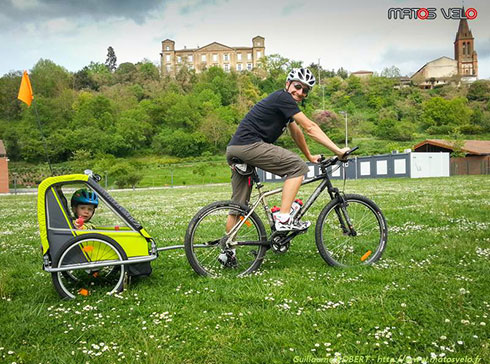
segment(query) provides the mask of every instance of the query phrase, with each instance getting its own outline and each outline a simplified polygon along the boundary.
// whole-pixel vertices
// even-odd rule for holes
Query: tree
[[[117,131],[123,138],[126,145],[133,151],[144,147],[151,135],[152,129],[147,120],[149,119],[148,115],[141,109],[133,109],[123,112],[116,124],[117,126]]]
[[[213,145],[215,152],[226,146],[235,130],[237,128],[233,123],[233,116],[230,109],[223,107],[211,113],[202,121],[199,131],[206,137],[209,144]]]
[[[112,84],[113,75],[104,64],[96,62],[92,62],[86,67],[88,75],[93,81],[96,85],[97,91],[100,87]]]
[[[107,57],[105,63],[105,64],[107,68],[110,72],[114,72],[116,70],[117,66],[117,58],[113,49],[112,46],[109,46],[108,49]]]
[[[34,96],[55,97],[65,89],[72,87],[72,76],[64,67],[57,65],[51,60],[40,59],[33,68],[30,75]]]
[[[77,90],[88,89],[97,91],[99,88],[99,86],[95,80],[91,77],[90,72],[87,66],[86,66],[81,70],[79,71],[74,74],[74,82],[73,80],[74,89]]]
[[[157,153],[167,154],[179,157],[199,156],[206,148],[207,144],[204,136],[200,133],[190,133],[180,129],[175,130],[167,129],[163,129],[159,134],[154,137],[153,146]]]
[[[400,69],[393,65],[394,66],[389,67],[385,67],[382,71],[380,75],[382,77],[393,78],[397,78],[401,77]]]
[[[128,162],[124,160],[118,160],[112,167],[109,171],[109,174],[113,177],[116,184],[118,188],[122,188],[127,186],[131,186],[134,189],[137,183],[142,180],[143,176],[141,172],[141,166],[137,164]]]
[[[21,80],[22,74],[19,70],[15,72],[11,72],[3,76],[0,80],[0,118],[7,120],[12,120],[19,119],[22,110],[20,105],[21,103],[17,98],[18,91]]]
[[[463,98],[455,98],[451,100],[447,100],[440,97],[434,97],[424,102],[422,106],[423,110],[422,119],[423,125],[430,134],[446,134],[455,130],[458,126],[462,126],[470,124],[470,119],[473,111],[467,106],[467,99]]]
[[[288,69],[290,62],[288,58],[283,57],[278,54],[270,54],[272,55],[263,56],[259,61],[259,67],[264,69],[267,73],[269,75],[274,78],[286,72]]]
[[[348,73],[347,70],[346,70],[342,67],[340,67],[337,71],[336,75],[342,78],[342,79],[346,79],[348,77]]]
[[[490,99],[490,81],[486,80],[479,80],[473,83],[472,83],[468,90],[467,96],[468,100],[477,101],[487,101],[487,103]]]
[[[116,78],[117,82],[123,83],[126,82],[134,82],[134,81],[136,77],[137,70],[136,66],[133,63],[127,62],[120,64],[115,73]]]
[[[159,78],[159,71],[157,67],[147,59],[144,59],[143,61],[136,64],[136,66],[138,73],[138,82],[141,83],[148,80],[158,80]]]

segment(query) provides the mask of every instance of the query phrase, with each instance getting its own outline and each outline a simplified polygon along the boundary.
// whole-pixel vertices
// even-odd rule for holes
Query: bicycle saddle
[[[232,163],[232,169],[233,169],[238,173],[242,175],[247,176],[252,174],[254,170],[254,167],[245,163],[240,159],[236,157],[232,157],[231,159]]]

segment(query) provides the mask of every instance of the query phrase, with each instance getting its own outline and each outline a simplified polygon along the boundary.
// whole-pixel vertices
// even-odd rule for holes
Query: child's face
[[[82,217],[85,222],[89,221],[92,216],[93,216],[95,209],[94,205],[82,204],[79,205],[73,208],[74,212],[74,213],[78,218]]]

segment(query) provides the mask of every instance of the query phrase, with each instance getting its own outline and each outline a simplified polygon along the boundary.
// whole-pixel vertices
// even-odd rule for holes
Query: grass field
[[[89,297],[82,300],[61,301],[53,288],[49,274],[43,272],[36,212],[36,195],[0,196],[0,363],[254,363],[342,362],[349,363],[490,363],[490,182],[488,176],[450,177],[452,178],[347,181],[346,192],[363,194],[373,199],[383,210],[389,226],[388,246],[383,257],[375,266],[350,269],[337,269],[326,265],[316,250],[313,228],[293,241],[291,248],[285,255],[276,255],[269,251],[263,264],[256,274],[242,278],[210,279],[197,276],[188,264],[183,251],[164,252],[153,265],[153,275],[133,282],[122,294],[100,299]],[[151,190],[113,192],[113,196],[136,217],[156,239],[159,246],[182,244],[188,222],[200,207],[215,200],[228,199],[231,187],[224,185]],[[320,199],[305,217],[313,222],[324,204]],[[310,185],[299,193],[305,198],[314,187]]]

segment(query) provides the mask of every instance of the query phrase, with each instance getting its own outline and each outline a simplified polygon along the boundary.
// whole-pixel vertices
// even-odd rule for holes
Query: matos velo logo
[[[388,8],[388,19],[407,19],[432,20],[437,18],[437,8]],[[441,8],[440,11],[445,19],[451,19],[456,20],[465,19],[472,20],[476,18],[478,14],[477,10],[474,8],[469,8],[465,11],[464,8]]]

